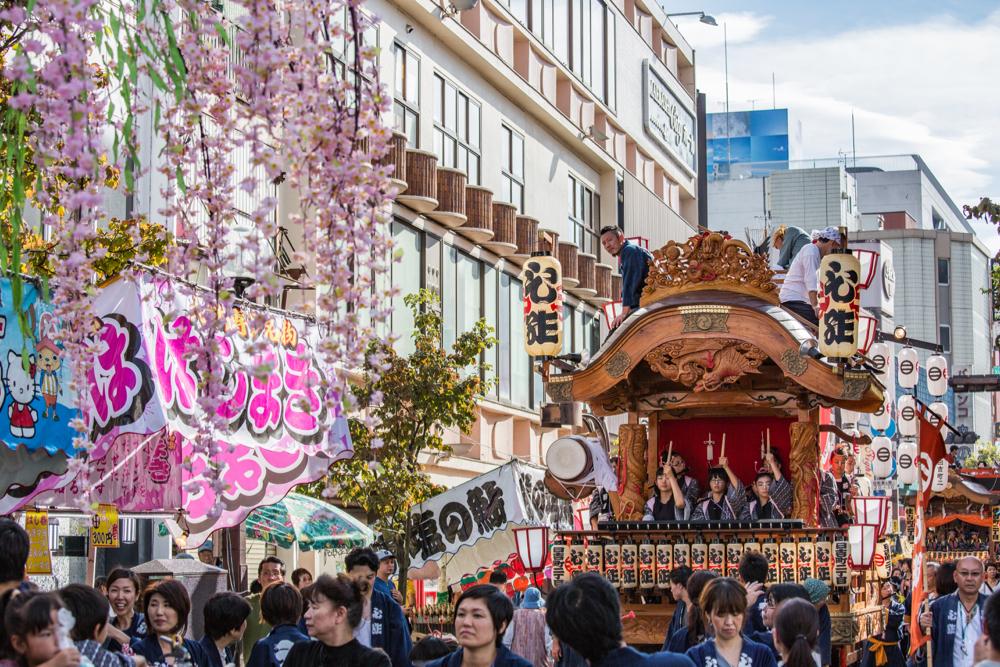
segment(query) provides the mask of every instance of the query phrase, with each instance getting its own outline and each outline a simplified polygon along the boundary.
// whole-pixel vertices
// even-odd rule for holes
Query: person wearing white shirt
[[[785,276],[779,295],[781,306],[813,324],[818,326],[818,275],[820,260],[841,243],[840,231],[834,227],[829,227],[812,233],[813,243],[803,248],[794,258]]]

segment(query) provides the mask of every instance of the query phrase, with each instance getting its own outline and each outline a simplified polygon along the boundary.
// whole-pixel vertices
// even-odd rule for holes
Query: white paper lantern
[[[936,397],[944,396],[948,388],[948,371],[947,360],[939,354],[931,355],[927,360],[926,366],[927,384],[929,393]]]
[[[916,483],[918,479],[918,472],[916,459],[918,454],[916,442],[912,440],[903,440],[900,444],[897,453],[897,480],[900,485],[911,485]]]
[[[890,439],[884,436],[877,436],[872,441],[871,445],[873,454],[872,467],[873,474],[880,479],[885,479],[891,474],[892,468],[892,443]]]
[[[949,412],[948,405],[942,402],[938,401],[932,403],[928,406],[929,410],[927,417],[931,424],[940,428],[942,435],[946,437],[947,433],[947,428],[941,421],[947,422],[949,417]]]
[[[868,356],[872,361],[875,369],[880,380],[884,383],[888,371],[891,370],[893,359],[891,347],[887,343],[881,342],[877,342],[872,344],[869,350]]]
[[[876,412],[870,416],[870,424],[872,428],[883,432],[890,427],[892,408],[891,400],[887,394],[883,403]]]
[[[915,388],[918,382],[919,370],[919,357],[915,349],[911,347],[905,347],[899,353],[897,358],[898,366],[898,382],[900,387],[910,389]]]
[[[855,524],[848,527],[848,539],[850,543],[850,566],[856,570],[865,570],[871,566],[877,544],[877,532],[880,526],[876,525]]]
[[[901,395],[898,400],[898,426],[900,435],[904,437],[916,437],[918,429],[918,422],[915,398],[911,395]]]
[[[841,427],[845,430],[855,428],[858,422],[860,415],[860,413],[851,410],[840,408]]]

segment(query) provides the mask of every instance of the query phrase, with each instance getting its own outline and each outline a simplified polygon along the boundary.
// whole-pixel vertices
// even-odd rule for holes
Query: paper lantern
[[[845,359],[851,357],[858,349],[859,335],[859,297],[860,261],[850,253],[834,252],[822,258],[819,270],[819,350],[825,357]]]
[[[919,358],[915,349],[908,346],[902,349],[897,356],[898,370],[898,383],[900,387],[910,389],[915,388],[918,382],[919,368]]]
[[[889,513],[889,499],[884,496],[856,496],[851,499],[855,523],[861,525],[877,525],[876,539],[881,539],[887,524],[886,519]]]
[[[533,573],[541,571],[544,566],[548,556],[548,544],[549,528],[545,526],[530,526],[526,527],[517,527],[513,529],[518,554],[526,570]]]
[[[937,398],[943,396],[947,393],[948,387],[948,371],[947,360],[942,355],[936,354],[931,356],[927,359],[926,366],[927,385],[929,393]]]
[[[860,289],[868,289],[877,272],[879,261],[880,253],[876,251],[861,249],[854,249],[851,251],[857,259],[858,258],[861,270],[860,273]]]
[[[845,429],[854,429],[859,421],[860,413],[851,410],[840,408],[840,413],[841,427]]]
[[[884,382],[893,360],[891,347],[887,343],[881,342],[874,342],[869,349],[868,356],[872,361],[874,368],[880,380]]]
[[[520,592],[524,592],[530,585],[529,578],[523,575],[515,577],[512,584],[515,591]]]
[[[892,406],[890,397],[886,395],[882,404],[870,417],[870,424],[873,429],[884,432],[890,427],[891,421]]]
[[[859,316],[858,348],[863,354],[867,355],[870,349],[876,340],[879,329],[879,323],[877,319],[866,312],[863,311]]]
[[[897,479],[899,484],[904,485],[911,485],[916,483],[918,479],[918,473],[916,465],[916,460],[918,453],[916,443],[911,439],[904,439],[899,445],[897,452]]]
[[[928,406],[929,410],[926,414],[927,419],[931,424],[940,428],[943,436],[947,435],[947,428],[943,423],[948,421],[949,415],[949,409],[947,404],[938,401],[932,403]]]
[[[872,471],[876,478],[883,479],[889,477],[892,471],[892,443],[890,439],[884,436],[878,436],[873,438],[871,446],[873,454],[872,467]]]
[[[864,570],[870,568],[876,551],[878,525],[855,524],[848,527],[848,541],[850,545],[850,568],[857,570]]]
[[[918,429],[918,422],[915,398],[911,395],[901,395],[898,400],[898,424],[900,435],[904,437],[916,437]]]
[[[549,255],[532,256],[524,265],[520,277],[523,283],[524,293],[524,326],[525,348],[529,356],[555,356],[561,353],[562,345],[563,292],[561,266],[558,259]]]

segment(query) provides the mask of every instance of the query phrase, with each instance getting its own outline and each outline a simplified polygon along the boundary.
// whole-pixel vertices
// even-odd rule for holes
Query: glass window
[[[457,325],[456,292],[456,278],[458,259],[458,251],[453,247],[445,246],[442,264],[441,299],[443,326],[442,344],[445,349],[450,349],[456,339]]]
[[[950,325],[939,325],[939,340],[943,353],[951,353],[951,329]]]
[[[418,131],[419,125],[419,58],[410,50],[398,43],[394,43],[393,47],[394,63],[394,86],[393,129],[407,135],[408,146],[417,147],[419,143]]]
[[[415,350],[411,336],[414,327],[414,318],[411,310],[404,304],[404,296],[421,288],[421,251],[422,241],[420,232],[398,222],[394,222],[392,227],[394,243],[403,252],[400,261],[393,263],[391,268],[393,285],[406,286],[400,290],[399,294],[392,297],[391,330],[398,338],[394,347],[399,354],[407,355]]]
[[[498,323],[497,288],[498,271],[487,265],[484,270],[483,289],[483,298],[484,316],[488,325],[492,327],[496,337],[500,338],[500,331]],[[491,380],[498,377],[499,355],[498,344],[485,351],[485,362],[491,367],[487,374],[487,378]],[[498,395],[498,386],[494,385],[487,394],[495,399]]]
[[[947,258],[937,258],[937,266],[938,276],[937,281],[939,285],[948,285],[950,282],[950,260]]]
[[[438,156],[440,166],[460,168],[466,172],[469,184],[478,185],[481,179],[479,150],[480,140],[480,110],[479,103],[438,74],[435,74],[435,114],[434,151]]]
[[[505,125],[502,125],[501,141],[502,145],[502,181],[501,198],[505,201],[516,205],[520,213],[524,213],[524,187],[523,168],[524,140],[523,136]]]
[[[598,256],[599,244],[598,232],[600,228],[600,218],[599,214],[600,200],[598,195],[574,176],[569,176],[569,215],[570,225],[573,232],[573,242],[579,246],[580,252],[591,254]]]
[[[498,356],[499,397],[503,400],[511,400],[511,377],[510,373],[511,345],[510,331],[512,331],[510,302],[511,284],[512,280],[509,274],[501,272],[498,299],[498,326],[497,335],[499,339]],[[515,309],[514,314],[520,312]]]
[[[522,287],[520,281],[512,278],[510,282],[509,301],[511,313],[510,324],[511,372],[511,402],[520,407],[529,407],[531,382],[530,373],[530,360],[523,343],[523,324]]]

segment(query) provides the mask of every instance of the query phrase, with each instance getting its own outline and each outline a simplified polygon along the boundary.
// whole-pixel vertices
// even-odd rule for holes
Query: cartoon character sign
[[[20,355],[11,350],[8,353],[7,386],[12,398],[12,402],[8,409],[11,435],[18,438],[33,438],[35,434],[35,426],[38,420],[37,410],[33,409],[30,404],[36,395],[36,386],[34,381],[35,371],[35,355],[29,355],[27,370]]]
[[[55,421],[60,421],[56,410],[57,400],[61,390],[59,372],[61,365],[61,351],[52,338],[55,326],[53,313],[46,312],[41,315],[39,325],[39,335],[40,339],[35,349],[38,355],[39,385],[45,404],[42,414],[42,418],[49,418]]]

